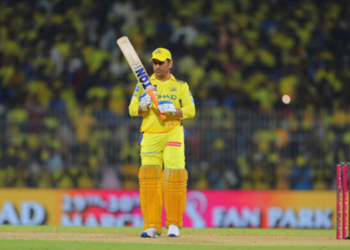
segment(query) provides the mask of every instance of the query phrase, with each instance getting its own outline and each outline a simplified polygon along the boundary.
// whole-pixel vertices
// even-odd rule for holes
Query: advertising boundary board
[[[238,191],[224,190],[220,191],[206,190],[187,190],[187,204],[184,216],[184,227],[203,228],[207,227],[260,228],[323,228],[328,229],[335,228],[336,222],[336,191],[298,191]],[[117,227],[128,226],[143,227],[143,219],[140,207],[139,194],[138,190],[100,190],[94,189],[90,190],[74,189],[63,190],[59,189],[0,189],[0,225],[6,224],[15,225],[52,225],[75,226],[94,226]],[[163,224],[167,215],[163,209]]]

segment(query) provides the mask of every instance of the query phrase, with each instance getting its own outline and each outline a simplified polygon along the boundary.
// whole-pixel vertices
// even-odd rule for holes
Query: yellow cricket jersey
[[[195,115],[195,106],[194,102],[193,97],[190,91],[187,83],[179,80],[177,80],[172,74],[170,79],[164,82],[159,81],[154,74],[149,78],[156,91],[157,96],[156,97],[158,101],[169,101],[173,102],[176,108],[181,108],[183,115],[183,119],[189,118],[193,118]],[[140,130],[141,132],[152,133],[163,133],[168,132],[174,128],[182,125],[181,118],[177,117],[178,116],[167,115],[167,118],[163,121],[158,111],[153,102],[152,104],[151,110],[142,114],[143,118],[142,124]],[[139,116],[138,109],[140,105],[139,100],[140,96],[144,93],[139,83],[138,83],[133,94],[131,102],[129,106],[129,112],[131,116]]]

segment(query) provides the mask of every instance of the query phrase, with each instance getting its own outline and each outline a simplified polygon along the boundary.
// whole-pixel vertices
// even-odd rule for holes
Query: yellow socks
[[[162,214],[162,190],[161,186],[162,180],[162,168],[159,166],[142,166],[139,171],[140,195],[140,201],[142,213],[144,217],[145,224],[144,225],[144,230],[151,227],[155,228],[159,234],[162,232],[162,222],[161,218]]]
[[[176,225],[181,229],[183,225],[183,214],[185,210],[186,204],[186,196],[188,175],[186,169],[171,169],[165,168],[163,174],[163,183],[164,203],[166,214],[166,227],[168,228],[170,224]]]

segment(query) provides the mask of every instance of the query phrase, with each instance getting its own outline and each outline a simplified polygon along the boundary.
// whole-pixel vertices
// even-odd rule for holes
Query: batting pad
[[[163,203],[162,198],[162,190],[161,186],[162,180],[162,168],[159,166],[142,166],[139,171],[140,197],[140,201],[142,213],[144,217],[144,230],[151,227],[155,228],[159,234],[162,232],[162,222],[161,218],[162,214],[162,207]]]
[[[170,224],[176,225],[181,229],[183,225],[183,214],[185,210],[186,204],[186,197],[188,174],[185,169],[173,169],[165,168],[163,174],[163,183],[164,203],[166,214],[166,227],[168,228]]]

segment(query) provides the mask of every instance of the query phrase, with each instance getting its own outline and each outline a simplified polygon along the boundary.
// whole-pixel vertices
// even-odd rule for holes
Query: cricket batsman
[[[140,131],[141,135],[139,140],[141,160],[141,167],[139,171],[140,197],[141,208],[145,223],[141,237],[159,238],[162,231],[162,219],[163,194],[166,217],[166,226],[168,229],[168,236],[173,237],[179,237],[180,233],[179,230],[183,224],[183,215],[186,205],[186,195],[188,175],[185,166],[184,146],[185,130],[182,123],[182,119],[191,118],[195,117],[195,104],[187,83],[176,79],[170,72],[173,65],[171,53],[167,49],[159,48],[153,52],[150,60],[153,64],[154,74],[149,78],[154,88],[156,97],[158,101],[158,111],[149,94],[145,93],[144,94],[139,82],[136,87],[129,108],[129,112],[131,116],[143,116],[143,119]],[[165,114],[167,118],[163,121],[159,113]]]

